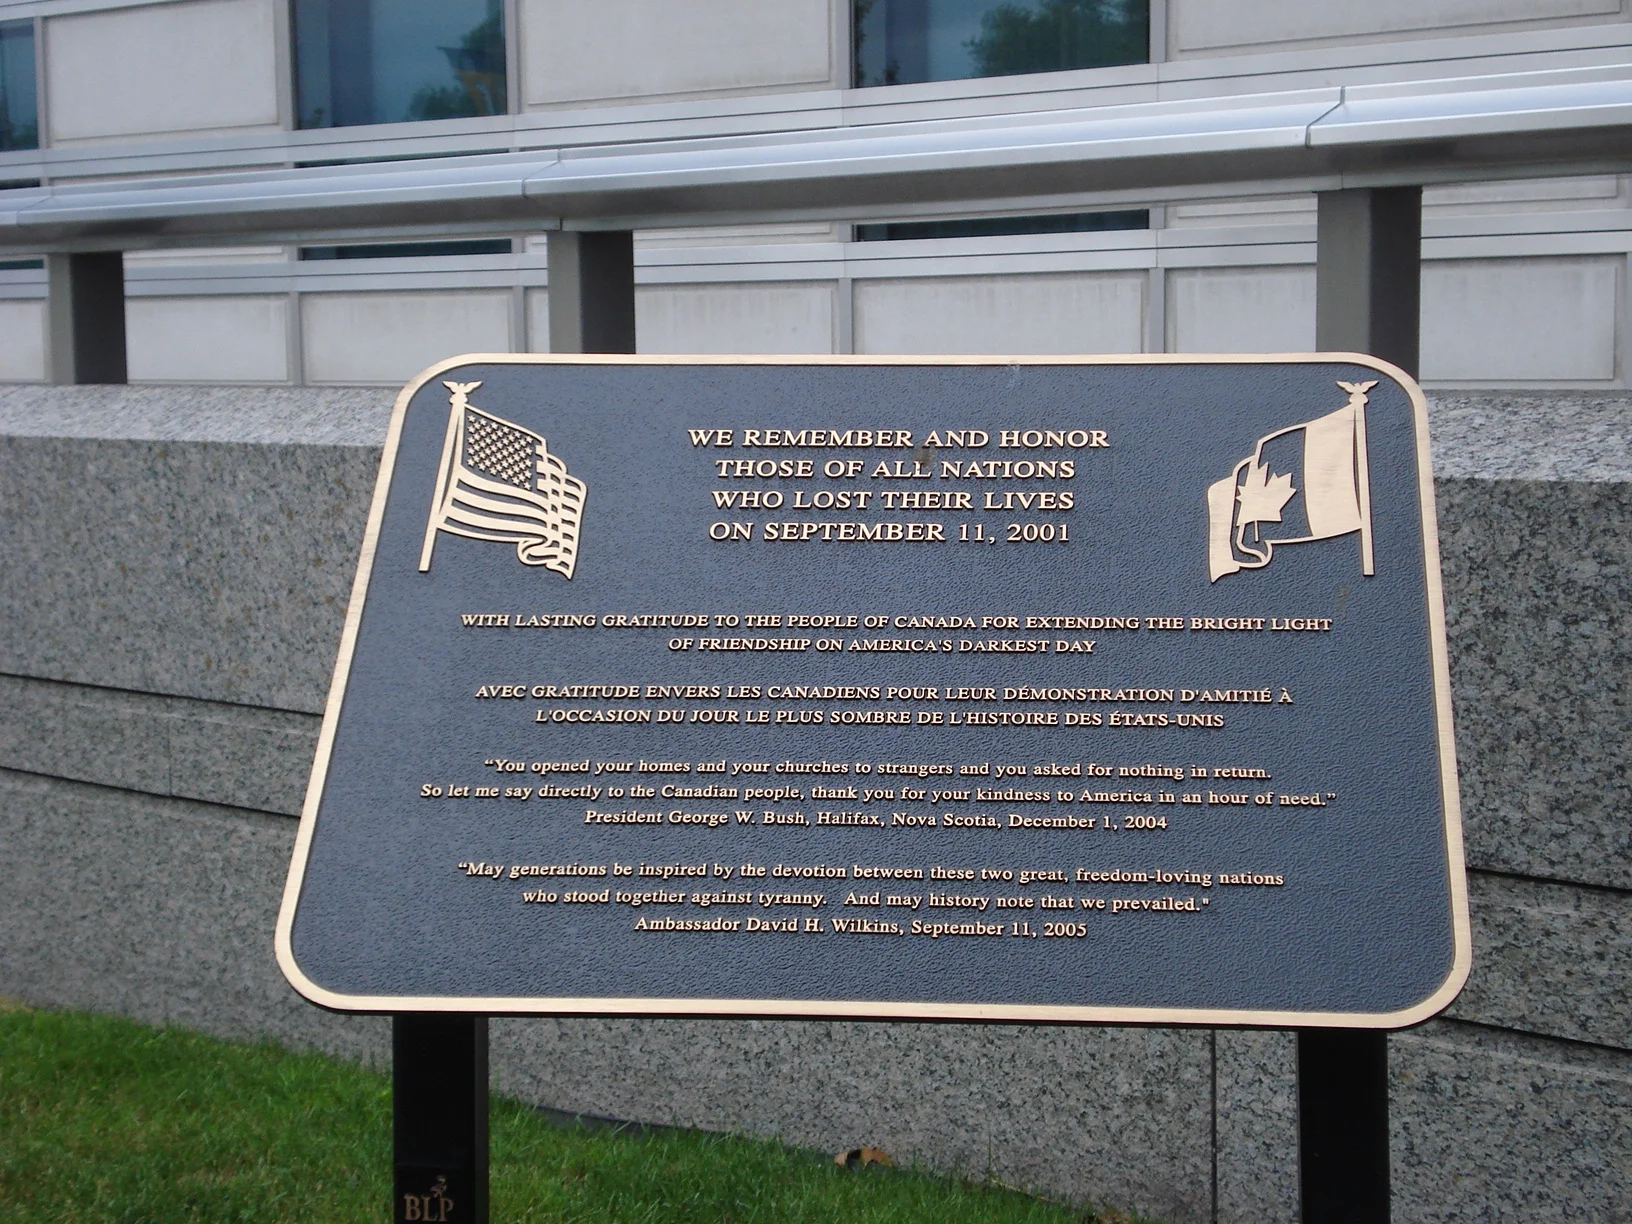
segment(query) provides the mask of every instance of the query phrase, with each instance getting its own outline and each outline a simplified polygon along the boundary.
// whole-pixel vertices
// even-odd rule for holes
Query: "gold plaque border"
[[[1398,1029],[1422,1023],[1446,1008],[1461,990],[1471,970],[1472,955],[1435,500],[1426,401],[1416,381],[1394,365],[1366,354],[1336,352],[1279,354],[1155,354],[1071,356],[951,356],[795,355],[467,354],[440,361],[412,379],[396,398],[277,923],[274,943],[278,964],[291,985],[310,1002],[331,1010],[370,1013],[436,1012],[508,1015],[714,1017],[1290,1028],[1316,1027]],[[1354,364],[1374,369],[1404,388],[1412,403],[1415,422],[1429,630],[1454,945],[1453,966],[1441,985],[1416,1005],[1389,1013],[1364,1013],[804,999],[580,998],[385,996],[346,995],[323,988],[303,973],[292,952],[291,935],[370,578],[407,405],[419,389],[449,370],[473,364],[865,366],[1334,364]]]

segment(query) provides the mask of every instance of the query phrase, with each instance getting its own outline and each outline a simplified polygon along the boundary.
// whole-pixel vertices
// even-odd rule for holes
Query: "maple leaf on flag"
[[[1237,523],[1241,525],[1260,522],[1281,522],[1281,511],[1295,493],[1290,473],[1282,475],[1271,475],[1268,466],[1254,463],[1250,465],[1244,481],[1237,491],[1239,506]]]

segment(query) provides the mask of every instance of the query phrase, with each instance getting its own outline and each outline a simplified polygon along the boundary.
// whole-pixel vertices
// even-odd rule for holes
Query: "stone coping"
[[[199,385],[153,386],[74,386],[0,385],[0,435],[118,440],[351,446],[382,447],[397,393],[390,388]]]
[[[210,385],[62,387],[18,384],[0,387],[0,434],[130,440],[325,445],[376,447],[382,445],[396,393],[389,388]],[[1632,391],[1491,391],[1446,392],[1430,395],[1436,476],[1455,478],[1616,482],[1632,480]]]

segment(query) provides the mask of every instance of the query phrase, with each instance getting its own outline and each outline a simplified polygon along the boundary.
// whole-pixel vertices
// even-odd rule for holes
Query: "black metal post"
[[[1386,1034],[1375,1030],[1302,1030],[1298,1035],[1298,1104],[1300,1164],[1300,1221],[1304,1224],[1387,1224],[1390,1216],[1389,1124]]]
[[[1387,1034],[1377,1030],[1300,1030],[1297,1055],[1301,1223],[1306,1224],[1388,1224],[1391,1215],[1390,1186]],[[1421,238],[1421,191],[1418,187],[1331,191],[1318,194],[1316,343],[1319,350],[1365,352],[1391,362],[1415,377],[1419,366]]]
[[[636,332],[632,231],[600,231],[584,232],[552,231],[547,240],[550,351],[554,353],[634,353]]]
[[[421,1224],[487,1224],[489,1217],[488,1188],[488,1020],[484,1015],[402,1014],[393,1017],[393,1104],[394,1182],[391,1220]]]
[[[51,254],[47,259],[50,377],[56,385],[127,383],[125,297],[122,251]]]

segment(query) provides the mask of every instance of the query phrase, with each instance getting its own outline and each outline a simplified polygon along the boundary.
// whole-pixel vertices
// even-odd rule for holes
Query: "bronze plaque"
[[[390,430],[276,940],[285,974],[312,1001],[339,1009],[1395,1027],[1443,1009],[1467,977],[1469,942],[1425,406],[1414,382],[1374,358],[1329,354],[1265,358],[696,358],[468,356],[437,365],[403,391]]]

